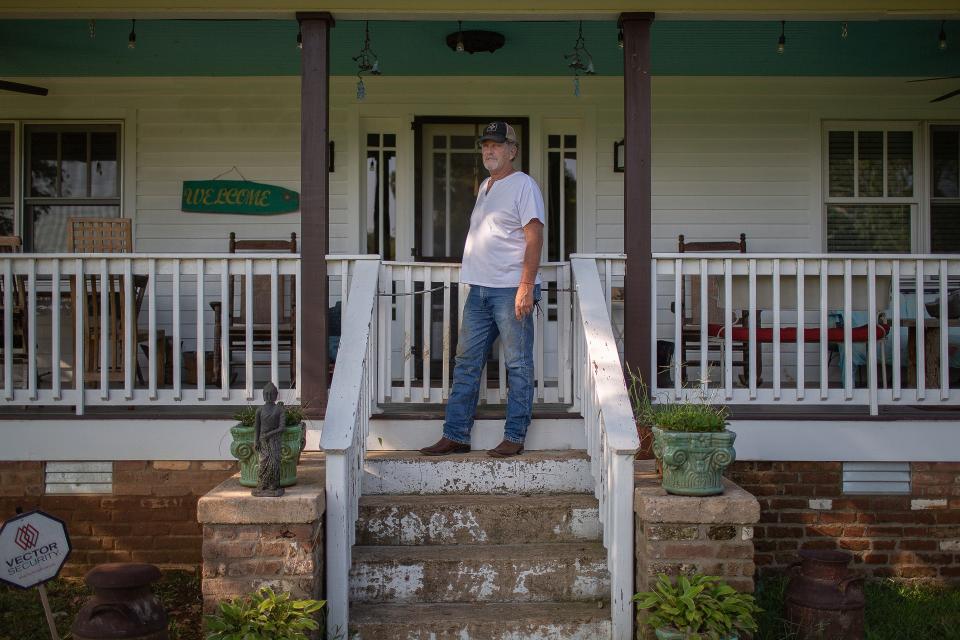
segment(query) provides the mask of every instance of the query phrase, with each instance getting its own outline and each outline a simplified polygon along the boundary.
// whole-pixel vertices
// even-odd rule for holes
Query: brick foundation
[[[250,489],[239,485],[238,476],[224,481],[199,501],[197,517],[203,528],[203,552],[202,587],[205,611],[212,612],[219,601],[250,594],[261,586],[269,586],[279,592],[288,592],[295,598],[321,598],[323,581],[325,491],[323,466],[304,460],[298,468],[298,480],[295,486],[287,488],[283,497],[272,498],[251,496]]]
[[[781,571],[797,558],[797,550],[803,548],[848,550],[853,553],[857,567],[870,577],[923,578],[949,582],[960,582],[960,463],[911,463],[912,495],[843,495],[842,490],[842,464],[837,462],[737,462],[727,473],[732,479],[758,498],[761,509],[760,523],[755,529],[755,561],[761,573]]]
[[[167,568],[197,568],[201,562],[202,531],[197,521],[197,500],[237,470],[236,463],[219,461],[119,461],[113,464],[113,493],[104,495],[44,495],[44,466],[42,462],[0,462],[0,513],[5,518],[14,514],[17,506],[27,511],[39,508],[65,521],[71,540],[72,552],[62,575],[79,576],[98,563],[125,561],[149,562]]]
[[[648,590],[659,572],[670,575],[700,573],[719,576],[739,590],[752,591],[754,587],[754,526],[761,514],[756,498],[726,479],[723,495],[700,498],[668,495],[660,486],[652,461],[637,462],[635,498],[635,518],[637,591]]]

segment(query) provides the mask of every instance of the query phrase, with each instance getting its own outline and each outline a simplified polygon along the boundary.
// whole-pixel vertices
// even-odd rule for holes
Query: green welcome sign
[[[183,181],[181,210],[186,212],[250,214],[248,215],[267,215],[292,212],[299,210],[299,193],[282,187],[243,180],[207,180],[203,181]]]

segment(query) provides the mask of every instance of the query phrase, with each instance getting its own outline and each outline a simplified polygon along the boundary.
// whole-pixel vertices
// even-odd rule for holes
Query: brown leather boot
[[[505,439],[495,448],[487,451],[488,456],[499,458],[505,458],[519,455],[523,452],[524,448],[522,443],[515,443]]]
[[[420,449],[421,454],[431,456],[440,456],[444,455],[469,453],[471,449],[469,444],[465,444],[454,441],[443,436],[438,442],[431,446]]]

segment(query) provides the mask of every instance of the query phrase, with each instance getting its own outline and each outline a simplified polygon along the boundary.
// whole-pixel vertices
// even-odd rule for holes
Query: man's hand
[[[519,283],[515,301],[515,315],[517,320],[521,319],[532,312],[534,302],[533,298],[534,290],[534,285],[529,283]]]

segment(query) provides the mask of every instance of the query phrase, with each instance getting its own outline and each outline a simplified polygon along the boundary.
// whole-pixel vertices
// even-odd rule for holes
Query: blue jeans
[[[508,382],[508,396],[504,434],[505,439],[515,443],[523,443],[531,420],[534,388],[533,371],[533,348],[534,334],[533,311],[518,321],[515,315],[516,288],[495,288],[471,285],[464,308],[456,354],[453,382],[446,410],[443,434],[448,439],[469,445],[481,383],[480,376],[494,342],[499,335],[502,341]],[[540,285],[534,287],[534,302],[540,300]]]

